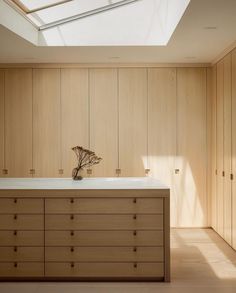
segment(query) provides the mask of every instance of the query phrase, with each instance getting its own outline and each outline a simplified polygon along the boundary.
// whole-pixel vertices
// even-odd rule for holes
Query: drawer
[[[42,215],[25,215],[14,214],[10,215],[0,215],[0,230],[43,230],[44,228],[44,216]]]
[[[102,230],[129,230],[148,229],[152,230],[157,229],[163,229],[163,215],[45,215],[45,226],[47,230]]]
[[[17,231],[11,230],[13,231],[0,231],[0,246],[43,246],[44,244],[44,231]]]
[[[142,231],[45,231],[45,240],[46,246],[163,246],[163,231]]]
[[[38,199],[18,198],[1,198],[0,201],[0,214],[5,214],[10,213],[8,214],[14,213],[21,214],[19,213],[25,214],[30,213],[28,214],[40,213],[44,213],[44,203],[43,199]]]
[[[85,262],[137,262],[141,261],[148,262],[164,262],[164,252],[163,247],[45,247],[45,261],[48,262]]]
[[[16,262],[14,261],[21,262],[25,262],[29,261],[42,262],[44,261],[44,247],[20,247],[14,246],[16,247],[0,247],[0,262]]]
[[[51,276],[80,277],[164,277],[164,263],[137,263],[139,264],[131,263],[46,263],[45,268],[45,272],[46,276]]]
[[[44,263],[34,262],[28,262],[30,263],[22,262],[4,262],[0,263],[0,277],[40,277],[44,276]]]
[[[161,214],[163,213],[163,198],[80,198],[78,199],[68,198],[66,199],[45,199],[45,209],[46,213],[51,214],[66,214],[70,213],[87,214],[127,214],[131,213],[142,214],[142,213]]]

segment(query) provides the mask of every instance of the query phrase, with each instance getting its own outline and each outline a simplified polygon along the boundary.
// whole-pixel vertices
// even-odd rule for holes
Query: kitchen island
[[[0,179],[0,280],[46,280],[105,281],[170,281],[170,258],[169,189],[158,181],[150,178],[86,178],[81,181],[75,181],[71,179],[51,178],[16,178]]]

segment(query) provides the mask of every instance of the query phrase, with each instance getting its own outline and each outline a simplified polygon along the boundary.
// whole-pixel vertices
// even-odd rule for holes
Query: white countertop
[[[0,178],[0,190],[15,190],[19,189],[22,190],[29,189],[27,190],[56,189],[71,189],[69,190],[78,189],[86,190],[89,189],[151,189],[170,189],[159,181],[155,179],[148,177],[130,177],[118,178],[114,178],[84,178],[79,181],[75,181],[70,178]]]

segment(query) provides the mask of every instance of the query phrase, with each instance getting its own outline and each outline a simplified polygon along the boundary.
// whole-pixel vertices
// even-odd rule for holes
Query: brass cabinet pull
[[[16,236],[17,235],[17,231],[15,230],[13,234]]]
[[[137,235],[137,231],[135,231],[137,230],[133,231],[133,235],[136,236]]]
[[[175,174],[179,174],[180,170],[179,169],[175,169]]]
[[[17,214],[15,214],[14,217],[15,221],[17,218]]]
[[[14,252],[17,252],[17,247],[15,246],[14,248]]]
[[[35,174],[35,169],[30,169],[30,174],[33,175]]]
[[[137,199],[135,197],[133,200],[133,203],[137,203]]]
[[[230,179],[233,180],[234,180],[234,175],[232,174],[230,174]]]
[[[73,267],[75,266],[73,262],[71,264],[71,268],[75,268]]]
[[[70,203],[74,204],[72,203],[74,203],[74,199],[72,198],[71,197]]]
[[[15,262],[14,265],[15,269],[18,265],[17,262]]]
[[[17,198],[15,198],[14,201],[14,203],[17,203]]]
[[[225,177],[225,171],[222,171],[222,176]]]
[[[71,231],[70,234],[72,236],[74,236],[74,231]]]
[[[137,215],[135,213],[133,216],[134,221],[135,220],[137,219]]]
[[[145,174],[148,175],[150,171],[150,169],[145,169]]]
[[[70,217],[71,220],[74,220],[74,216],[73,213]]]
[[[8,174],[8,169],[3,169],[2,172],[5,176],[6,175]]]
[[[70,250],[72,252],[74,252],[74,247],[71,247]]]
[[[137,268],[137,263],[134,263],[133,267],[134,265],[134,268]]]
[[[137,252],[137,247],[134,247],[133,250],[133,252]]]
[[[118,175],[121,174],[121,169],[117,168],[116,171],[117,176]]]

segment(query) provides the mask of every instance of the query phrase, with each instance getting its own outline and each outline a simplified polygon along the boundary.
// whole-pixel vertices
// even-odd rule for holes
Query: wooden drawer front
[[[163,253],[163,247],[101,247],[45,247],[45,261],[52,262],[56,261],[59,262],[123,262],[137,262],[141,261],[148,262],[164,262]]]
[[[10,213],[8,214],[14,213],[21,214],[19,213],[25,214],[29,213],[30,214],[39,213],[44,213],[44,203],[43,199],[37,199],[17,198],[1,198],[0,201],[0,214],[5,214]]]
[[[43,246],[44,244],[44,231],[0,231],[0,246]]]
[[[45,231],[45,240],[46,246],[163,246],[163,231]]]
[[[160,277],[160,278],[164,277],[164,267],[163,263],[137,263],[139,264],[131,263],[72,263],[46,263],[45,272],[46,276],[61,276],[70,277],[68,276],[75,277]]]
[[[11,214],[13,215],[0,215],[0,230],[43,230],[44,228],[44,216],[42,215],[17,215]]]
[[[14,262],[16,261],[25,262],[29,261],[42,262],[44,261],[44,247],[19,247],[15,246],[17,247],[0,247],[0,262]]]
[[[140,213],[163,214],[163,198],[87,198],[73,199],[67,198],[69,199],[46,199],[45,204],[45,209],[46,213],[51,214],[66,214],[70,213],[87,214],[126,214],[131,213],[142,214]]]
[[[71,230],[75,229],[82,230],[120,230],[151,229],[149,230],[158,229],[163,229],[163,215],[45,215],[45,225],[47,230]]]
[[[5,262],[7,263],[2,262],[1,264],[0,262],[0,277],[36,277],[44,276],[44,263],[36,262],[10,262]]]

